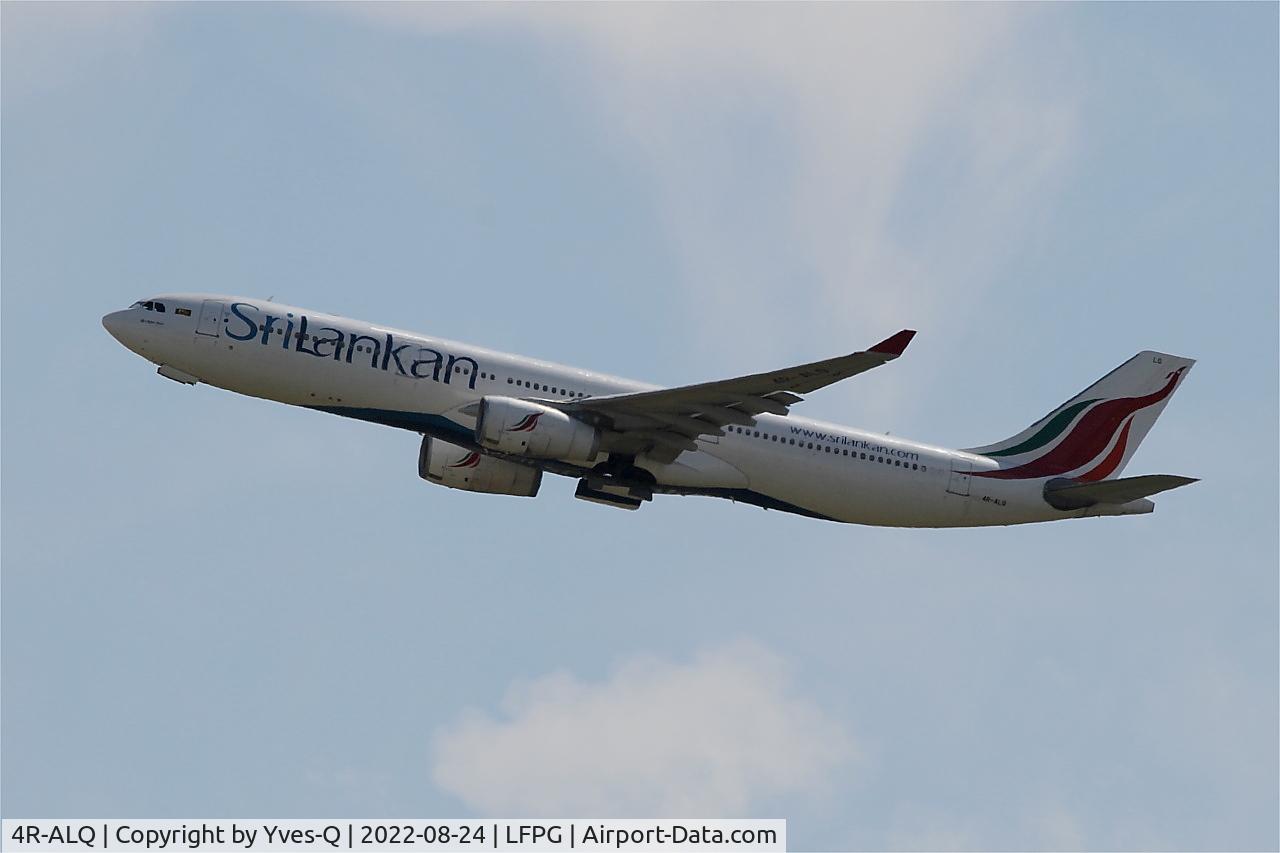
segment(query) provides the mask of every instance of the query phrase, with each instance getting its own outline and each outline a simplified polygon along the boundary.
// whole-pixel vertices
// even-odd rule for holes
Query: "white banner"
[[[640,820],[506,820],[127,820],[4,820],[2,851],[85,853],[92,851],[203,851],[211,853],[254,851],[461,851],[637,851],[641,850],[718,851],[786,851],[786,821],[781,819],[741,820]]]

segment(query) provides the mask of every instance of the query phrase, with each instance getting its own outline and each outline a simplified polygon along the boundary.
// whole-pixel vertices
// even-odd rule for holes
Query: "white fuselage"
[[[657,386],[275,303],[242,297],[176,293],[155,298],[164,312],[137,307],[107,315],[103,325],[127,347],[163,368],[161,372],[184,381],[196,380],[240,393],[399,427],[474,448],[475,416],[461,411],[487,395],[558,401],[650,390]],[[973,478],[969,473],[998,467],[994,459],[799,417],[760,414],[752,427],[726,427],[725,435],[699,438],[696,451],[685,451],[668,465],[641,456],[634,463],[652,473],[660,490],[710,494],[843,522],[902,527],[997,526],[1119,512],[1053,510],[1042,497],[1043,482]]]

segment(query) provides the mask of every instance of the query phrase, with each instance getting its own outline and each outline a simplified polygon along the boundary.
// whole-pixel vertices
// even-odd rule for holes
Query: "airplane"
[[[201,383],[252,396],[420,433],[418,475],[432,483],[471,492],[534,497],[546,472],[578,479],[575,498],[633,511],[659,494],[717,497],[829,521],[908,528],[980,527],[1153,512],[1152,495],[1197,481],[1173,474],[1118,477],[1195,361],[1150,350],[1139,353],[1022,431],[994,444],[955,450],[798,417],[790,411],[805,395],[899,358],[916,332],[904,329],[863,351],[763,373],[675,387],[653,385],[249,297],[203,294],[164,294],[103,316],[102,325],[123,346],[157,365],[159,375],[183,384]]]

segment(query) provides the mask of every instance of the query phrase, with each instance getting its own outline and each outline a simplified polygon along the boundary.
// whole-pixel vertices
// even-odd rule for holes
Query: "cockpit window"
[[[131,308],[141,307],[145,310],[163,313],[167,310],[164,303],[155,301],[139,301],[132,304]]]

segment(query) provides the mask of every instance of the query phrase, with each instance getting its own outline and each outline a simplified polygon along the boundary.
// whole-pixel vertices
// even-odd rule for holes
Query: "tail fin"
[[[1002,479],[1027,479],[1047,477],[1068,477],[1083,483],[1118,477],[1195,360],[1144,350],[1023,431],[1002,441],[968,450],[998,460],[1001,468],[973,475]]]

